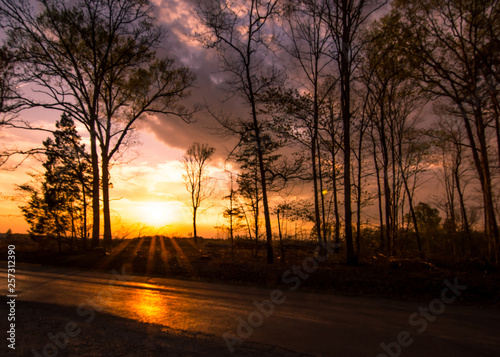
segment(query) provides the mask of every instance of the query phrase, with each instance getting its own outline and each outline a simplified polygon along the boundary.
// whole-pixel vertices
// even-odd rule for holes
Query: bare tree
[[[216,149],[206,144],[201,144],[195,141],[188,149],[182,160],[182,164],[184,168],[183,180],[190,195],[190,205],[193,215],[193,235],[195,244],[197,244],[197,229],[196,224],[197,214],[202,202],[209,198],[213,192],[214,188],[210,183],[210,178],[207,174],[208,164]]]
[[[326,21],[334,41],[332,55],[337,64],[340,77],[340,91],[341,113],[343,128],[344,172],[344,196],[346,255],[347,263],[356,263],[358,259],[354,251],[352,228],[351,187],[351,129],[352,111],[351,104],[352,84],[355,72],[359,63],[361,51],[364,44],[360,37],[362,28],[368,23],[372,14],[384,6],[387,1],[367,0],[328,0]]]
[[[229,177],[229,194],[223,198],[229,202],[224,206],[223,217],[229,221],[229,226],[228,228],[231,245],[231,254],[234,259],[234,236],[237,231],[241,230],[245,226],[240,222],[245,218],[246,214],[242,206],[238,203],[237,194],[238,192],[234,189],[233,184],[234,184],[233,173],[229,171],[226,171]]]
[[[416,218],[414,212],[413,198],[418,176],[422,171],[422,166],[426,146],[419,144],[415,129],[418,117],[416,110],[425,104],[418,87],[414,72],[404,56],[399,55],[401,51],[400,45],[394,42],[394,38],[401,38],[400,29],[389,21],[382,20],[373,23],[365,39],[368,43],[364,51],[365,59],[362,68],[362,82],[365,88],[365,96],[364,111],[370,118],[370,132],[372,140],[372,150],[377,178],[377,186],[379,193],[379,210],[381,226],[381,235],[385,230],[387,234],[387,241],[381,236],[381,247],[385,250],[386,243],[389,250],[394,252],[399,229],[398,216],[398,207],[404,208],[405,202],[401,198],[401,193],[407,199],[414,225]],[[422,253],[420,238],[418,227],[415,229],[418,249]],[[385,207],[385,226],[384,223],[382,207]]]
[[[327,118],[324,127],[326,134],[323,140],[326,147],[330,154],[330,158],[331,176],[330,175],[332,193],[331,198],[331,205],[333,205],[333,211],[335,223],[333,228],[334,240],[335,244],[334,249],[334,253],[339,253],[340,241],[340,231],[341,221],[338,194],[339,196],[339,190],[337,182],[342,172],[340,165],[337,158],[341,150],[340,137],[340,131],[338,127],[340,124],[341,117],[338,111],[338,104],[333,92],[330,96],[325,104],[326,109],[325,109]]]
[[[264,155],[263,130],[263,125],[259,111],[259,98],[271,85],[275,84],[280,75],[274,67],[266,65],[267,44],[269,43],[270,33],[266,33],[266,27],[272,16],[277,10],[278,0],[265,1],[261,0],[239,0],[230,2],[223,0],[198,1],[197,12],[205,30],[199,34],[200,40],[209,48],[214,48],[220,60],[222,69],[231,75],[230,79],[225,83],[229,86],[231,93],[240,95],[249,108],[250,120],[241,119],[238,124],[245,130],[240,130],[240,134],[252,130],[258,162],[267,242],[267,260],[269,264],[274,262],[272,239],[271,219],[268,198],[268,182]],[[238,126],[233,123],[227,123],[226,127]]]
[[[498,42],[498,16],[500,9],[500,2],[463,1],[449,0],[438,2],[415,0],[395,2],[392,17],[403,30],[406,41],[406,54],[414,66],[418,69],[423,89],[432,96],[449,99],[456,107],[456,111],[466,130],[468,144],[480,183],[483,198],[484,210],[485,233],[488,238],[491,258],[497,261],[500,248],[500,236],[495,209],[493,189],[492,156],[496,156],[490,138],[495,136],[500,139],[498,121],[498,116],[494,113],[497,108],[498,78],[493,81],[496,66],[489,65],[497,62],[498,56],[497,51],[490,51]]]
[[[437,111],[442,113],[432,129],[428,134],[433,141],[436,151],[436,159],[441,163],[440,174],[441,177],[440,182],[444,186],[446,202],[445,208],[449,219],[449,227],[452,232],[462,233],[461,246],[461,252],[464,256],[468,250],[469,254],[471,250],[471,229],[466,204],[466,187],[470,180],[471,176],[469,172],[474,169],[467,163],[471,161],[467,155],[465,143],[466,141],[466,134],[462,123],[456,119],[453,115],[446,114],[446,110],[451,108],[447,106],[440,106]],[[455,213],[455,205],[456,198],[455,193],[457,196],[460,215],[460,226]]]
[[[149,52],[142,50],[145,54],[136,53],[139,49],[121,53],[120,62],[116,64],[114,70],[110,70],[104,81],[105,85],[101,93],[101,101],[103,109],[99,118],[97,129],[97,137],[101,151],[104,234],[103,238],[105,246],[111,246],[111,228],[109,187],[110,173],[110,164],[119,152],[130,145],[128,138],[130,133],[135,129],[135,124],[146,114],[163,114],[176,116],[187,122],[191,116],[190,112],[178,102],[189,94],[188,89],[193,83],[195,78],[186,67],[176,67],[172,59],[155,59],[150,45]],[[130,56],[130,60],[124,59],[126,55]]]
[[[241,170],[237,178],[238,190],[238,196],[244,201],[242,206],[244,212],[247,224],[247,228],[249,232],[249,238],[253,234],[255,238],[255,256],[258,255],[260,228],[259,215],[260,217],[260,209],[261,195],[259,183],[258,167],[251,161],[247,163],[242,161]]]
[[[284,24],[284,33],[282,46],[292,59],[292,63],[296,66],[298,75],[293,78],[299,85],[298,89],[306,91],[306,99],[310,101],[310,115],[302,115],[295,118],[305,122],[309,136],[306,141],[300,140],[310,151],[311,166],[315,208],[316,232],[319,243],[323,243],[326,232],[324,197],[320,188],[323,184],[320,166],[319,133],[321,109],[337,82],[336,73],[333,59],[329,52],[332,46],[332,36],[327,24],[327,7],[324,0],[309,0],[305,1],[286,1],[283,12]],[[292,108],[292,112],[296,111]]]

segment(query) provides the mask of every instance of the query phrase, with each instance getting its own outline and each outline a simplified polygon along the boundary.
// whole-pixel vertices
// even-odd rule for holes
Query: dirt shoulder
[[[222,338],[217,336],[189,333],[160,326],[136,322],[103,313],[97,314],[93,322],[87,323],[78,316],[74,308],[64,307],[55,305],[29,302],[18,302],[16,317],[16,350],[8,349],[4,341],[2,348],[4,356],[143,356],[205,356],[209,357],[228,356],[305,356],[295,352],[273,347],[248,342],[236,348],[234,354],[230,354]],[[6,302],[2,301],[1,310],[5,310]],[[3,325],[6,319],[2,319],[2,330],[6,331]],[[0,316],[6,316],[3,311]]]

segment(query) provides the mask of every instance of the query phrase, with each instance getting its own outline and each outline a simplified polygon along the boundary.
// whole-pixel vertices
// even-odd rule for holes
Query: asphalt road
[[[17,266],[16,271],[16,292],[18,301],[47,303],[73,309],[76,316],[89,323],[99,314],[108,314],[135,321],[148,323],[194,334],[198,333],[212,336],[226,345],[228,352],[233,348],[253,343],[279,347],[292,351],[322,356],[500,356],[500,310],[474,306],[462,306],[454,302],[456,294],[467,294],[467,289],[452,277],[443,283],[443,294],[430,301],[408,302],[383,299],[337,296],[325,294],[292,291],[293,283],[280,290],[256,287],[228,285],[170,279],[140,277],[119,273],[104,273],[32,266]],[[7,295],[7,270],[0,269],[3,296]]]

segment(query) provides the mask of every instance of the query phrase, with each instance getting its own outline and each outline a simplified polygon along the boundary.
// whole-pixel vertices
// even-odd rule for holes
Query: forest
[[[222,96],[219,103],[200,103],[191,94],[197,86],[197,72],[172,56],[162,56],[165,28],[158,22],[156,6],[148,1],[126,0],[0,0],[0,25],[5,35],[0,54],[0,130],[48,131],[51,136],[37,149],[4,148],[0,161],[4,165],[15,156],[38,156],[43,163],[44,173],[37,182],[18,186],[29,199],[21,209],[33,236],[42,236],[83,249],[112,247],[113,235],[109,192],[113,166],[126,148],[134,145],[134,134],[147,116],[160,116],[197,125],[195,118],[203,114],[219,132],[217,139],[236,143],[224,159],[233,166],[223,198],[223,229],[231,241],[244,238],[265,249],[267,263],[272,264],[286,243],[298,239],[296,226],[308,227],[306,238],[325,248],[330,243],[347,264],[354,264],[375,254],[459,263],[475,257],[499,265],[499,222],[500,116],[500,1],[467,0],[236,0],[184,1],[191,8],[194,23],[190,39],[217,60]],[[215,154],[215,148],[194,138],[181,161],[193,219],[193,239],[197,243],[197,214],[215,193],[207,169]],[[61,115],[54,131],[40,128],[23,119],[23,111],[35,108],[49,109]],[[75,125],[84,126],[90,145],[84,145]],[[430,179],[440,195],[427,195],[424,186]],[[240,104],[231,110],[222,104],[235,101]]]

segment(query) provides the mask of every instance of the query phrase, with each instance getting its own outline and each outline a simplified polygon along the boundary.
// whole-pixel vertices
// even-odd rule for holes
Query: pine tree
[[[85,151],[85,145],[81,143],[81,138],[77,132],[73,120],[68,115],[63,114],[60,121],[55,124],[57,129],[53,134],[53,138],[49,138],[43,142],[45,153],[45,159],[43,166],[45,170],[41,184],[38,188],[30,184],[20,185],[21,190],[30,194],[30,199],[27,205],[21,207],[26,220],[30,226],[29,233],[33,236],[45,236],[52,239],[56,239],[61,252],[63,240],[69,240],[72,249],[74,240],[78,237],[82,238],[83,246],[86,247],[87,225],[87,209],[90,193],[91,176],[89,155]]]

